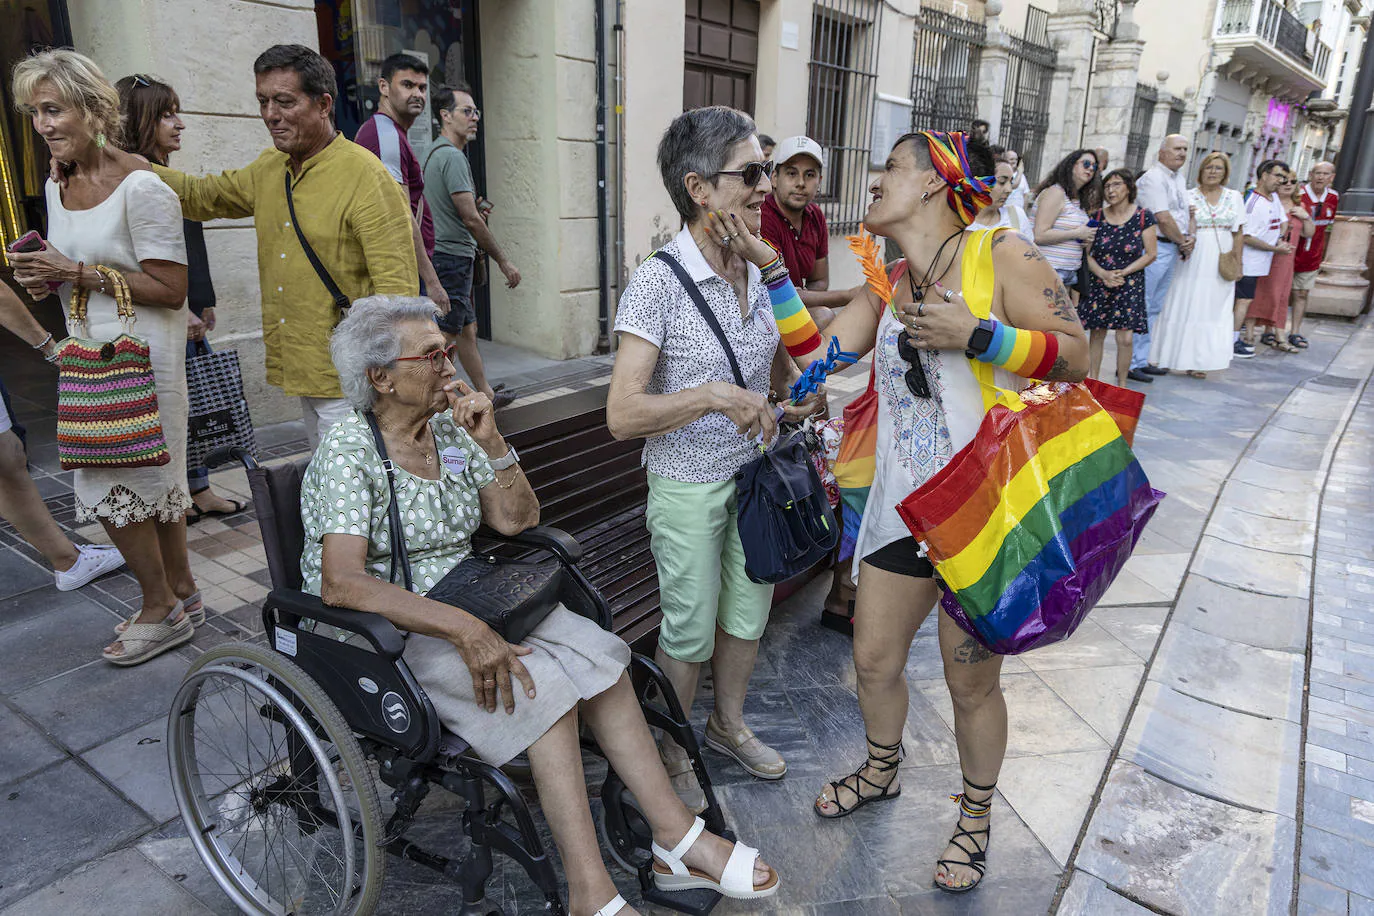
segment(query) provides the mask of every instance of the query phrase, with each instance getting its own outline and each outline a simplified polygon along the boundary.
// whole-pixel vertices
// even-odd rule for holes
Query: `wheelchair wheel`
[[[231,643],[209,651],[191,666],[174,700],[168,727],[168,753],[174,791],[191,840],[217,883],[243,912],[257,914],[370,914],[380,896],[384,867],[381,810],[375,782],[357,741],[334,703],[296,663],[269,649],[247,643]]]
[[[618,780],[608,780],[602,791],[601,810],[597,823],[601,840],[604,846],[618,865],[631,874],[637,874],[641,866],[649,861],[651,855],[652,829],[634,797]]]

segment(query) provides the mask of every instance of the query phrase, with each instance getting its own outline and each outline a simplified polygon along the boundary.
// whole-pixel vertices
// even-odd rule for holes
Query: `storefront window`
[[[17,111],[10,93],[9,76],[17,62],[34,50],[71,43],[65,5],[61,0],[0,0],[0,23],[6,24],[0,31],[0,64],[3,68],[4,84],[0,94],[3,110],[0,114],[0,235],[6,245],[31,228],[43,229],[43,189],[49,161],[46,147],[34,132],[28,118]]]

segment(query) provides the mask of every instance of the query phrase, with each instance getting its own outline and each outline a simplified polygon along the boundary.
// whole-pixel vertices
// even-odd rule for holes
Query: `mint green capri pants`
[[[763,634],[771,606],[773,586],[751,582],[746,575],[743,549],[737,526],[735,486],[733,479],[707,483],[685,483],[649,473],[646,519],[659,578],[663,619],[658,644],[671,659],[697,664],[713,657],[716,626],[737,639],[758,640]]]

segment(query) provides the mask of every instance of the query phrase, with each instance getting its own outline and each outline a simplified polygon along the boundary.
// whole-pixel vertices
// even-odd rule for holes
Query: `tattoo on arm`
[[[1059,319],[1073,323],[1079,323],[1079,318],[1073,306],[1068,293],[1062,282],[1057,282],[1055,288],[1043,288],[1043,294],[1046,300],[1047,305]]]
[[[977,664],[992,658],[994,653],[983,646],[971,637],[967,637],[964,642],[954,649],[953,655],[956,662],[964,664]]]
[[[1067,360],[1062,356],[1058,356],[1052,366],[1049,372],[1045,375],[1044,381],[1054,381],[1058,380],[1075,381],[1081,381],[1081,375],[1075,375],[1069,372]]]

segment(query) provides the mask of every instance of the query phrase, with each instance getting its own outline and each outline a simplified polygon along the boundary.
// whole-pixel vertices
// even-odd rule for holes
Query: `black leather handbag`
[[[532,562],[509,560],[475,553],[460,562],[426,593],[426,597],[458,608],[480,619],[510,643],[519,643],[558,606],[562,592],[564,568],[556,557]],[[388,456],[375,416],[369,411],[366,416],[387,476],[390,498],[389,508],[391,555],[390,581],[395,583],[398,564],[405,589],[412,590],[413,582],[395,490],[394,467]]]

